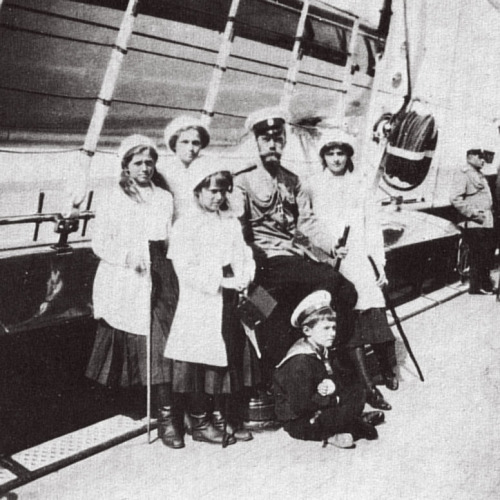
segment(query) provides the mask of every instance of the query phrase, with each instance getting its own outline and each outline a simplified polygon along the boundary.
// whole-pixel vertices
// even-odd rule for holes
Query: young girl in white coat
[[[340,272],[355,285],[358,296],[355,312],[353,333],[345,345],[361,379],[367,390],[367,402],[375,408],[386,410],[392,409],[375,385],[366,367],[364,345],[371,344],[376,355],[387,387],[392,390],[397,389],[398,381],[393,369],[395,362],[394,337],[388,324],[385,309],[385,301],[381,288],[387,284],[385,273],[385,256],[382,232],[377,215],[377,207],[370,196],[365,200],[366,191],[361,174],[355,171],[352,159],[354,152],[350,136],[340,131],[333,131],[324,135],[320,140],[319,153],[323,166],[323,171],[309,178],[305,184],[305,189],[310,199],[312,211],[318,222],[313,241],[327,251],[335,253],[341,257]],[[335,248],[346,226],[350,227],[346,246],[342,248]],[[369,256],[373,259],[380,274],[378,280],[369,261]]]
[[[190,399],[193,440],[221,443],[223,438],[220,426],[214,427],[211,413],[213,396],[217,400],[215,405],[221,411],[225,405],[221,403],[222,395],[233,393],[241,388],[242,358],[245,336],[236,314],[238,292],[244,290],[254,277],[255,265],[250,248],[244,242],[239,221],[229,205],[227,194],[232,190],[232,175],[218,166],[216,161],[200,157],[190,168],[191,209],[180,217],[174,225],[168,256],[172,260],[179,282],[179,301],[166,349],[164,355],[173,360],[173,392],[188,394]],[[247,441],[253,437],[248,431],[241,430],[235,437]],[[228,429],[230,437],[235,434],[235,429]]]
[[[115,189],[98,206],[93,232],[92,247],[100,262],[95,278],[93,292],[94,316],[99,320],[95,342],[87,370],[87,376],[106,386],[128,387],[147,384],[147,336],[151,335],[152,357],[152,382],[159,411],[159,435],[170,415],[171,395],[170,385],[171,371],[170,363],[163,355],[177,300],[178,291],[176,278],[170,261],[166,260],[167,242],[170,234],[173,211],[172,195],[158,186],[156,167],[158,152],[152,140],[140,135],[133,135],[123,140],[118,153],[121,170],[120,178]]]
[[[210,139],[210,134],[206,128],[199,119],[186,115],[182,115],[171,121],[167,126],[164,132],[164,140],[169,152],[175,154],[167,158],[166,167],[160,172],[167,184],[167,188],[173,196],[174,200],[174,221],[178,219],[185,211],[189,210],[191,204],[192,192],[188,186],[190,178],[189,171],[190,166],[199,156],[202,151],[209,145]]]

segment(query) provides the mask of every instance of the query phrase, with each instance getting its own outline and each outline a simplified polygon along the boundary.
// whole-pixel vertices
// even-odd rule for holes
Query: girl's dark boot
[[[370,375],[366,366],[364,347],[360,346],[355,348],[350,351],[350,356],[356,368],[359,377],[361,381],[367,389],[367,402],[374,408],[384,410],[391,410],[392,408],[390,404],[383,398],[383,396],[373,383]]]
[[[158,416],[158,436],[166,447],[177,449],[185,447],[181,421],[178,416],[174,414],[171,406],[165,406],[160,408]]]
[[[216,428],[212,422],[208,411],[200,414],[191,414],[192,430],[192,437],[194,441],[198,441],[222,445],[224,441],[224,432]],[[227,445],[236,443],[236,438],[229,436],[225,443]]]
[[[226,432],[228,436],[232,436],[238,441],[249,441],[253,439],[252,433],[248,430],[243,428],[236,428],[228,421],[227,423],[225,418],[221,412],[216,409],[213,413],[213,422],[215,427],[220,431],[224,432],[224,427],[226,427]]]
[[[386,342],[379,344],[375,344],[372,346],[378,361],[385,384],[387,388],[394,391],[398,389],[399,385],[398,377],[394,371],[394,367],[397,365],[395,349],[395,344],[392,340],[391,342]]]

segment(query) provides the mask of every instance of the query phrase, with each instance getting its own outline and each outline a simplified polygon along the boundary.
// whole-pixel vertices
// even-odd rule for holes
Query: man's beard
[[[271,175],[275,174],[281,165],[280,161],[281,157],[281,154],[277,153],[270,153],[270,154],[263,156],[261,156],[262,164]]]

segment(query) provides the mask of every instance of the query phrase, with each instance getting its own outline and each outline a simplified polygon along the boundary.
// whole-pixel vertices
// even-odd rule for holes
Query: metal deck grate
[[[8,470],[0,466],[0,485],[4,484],[15,479],[17,479],[17,476]]]
[[[119,415],[104,421],[99,422],[91,426],[41,444],[13,455],[11,458],[20,464],[30,471],[34,471],[68,458],[72,456],[95,447],[129,432],[140,429],[144,427],[144,422],[140,420],[134,420],[128,417]]]

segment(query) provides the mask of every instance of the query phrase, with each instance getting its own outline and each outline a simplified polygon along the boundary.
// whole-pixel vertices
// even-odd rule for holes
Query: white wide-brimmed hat
[[[193,191],[205,178],[217,173],[226,171],[232,173],[228,167],[223,165],[217,157],[203,156],[193,161],[188,170],[189,179],[188,182],[188,187],[190,191]]]
[[[128,152],[134,148],[140,146],[145,146],[150,147],[154,149],[158,156],[158,149],[154,141],[147,137],[143,135],[137,134],[129,136],[122,141],[118,150],[117,155],[120,161],[121,162]]]
[[[164,137],[165,143],[168,149],[175,152],[175,143],[180,130],[183,130],[191,128],[195,128],[199,130],[202,149],[206,148],[210,141],[210,135],[207,128],[201,121],[201,120],[195,117],[187,115],[181,115],[170,122],[166,127],[164,133]]]
[[[351,135],[347,133],[343,130],[339,128],[333,129],[328,129],[323,132],[320,137],[317,143],[317,148],[319,156],[323,155],[324,150],[333,146],[337,145],[342,147],[346,149],[346,154],[351,158],[354,154],[354,148],[355,138]]]
[[[325,290],[320,290],[312,293],[305,297],[298,305],[293,312],[291,318],[291,323],[293,327],[300,328],[305,323],[310,316],[322,310],[329,309],[334,317],[335,313],[331,307],[331,294]]]

